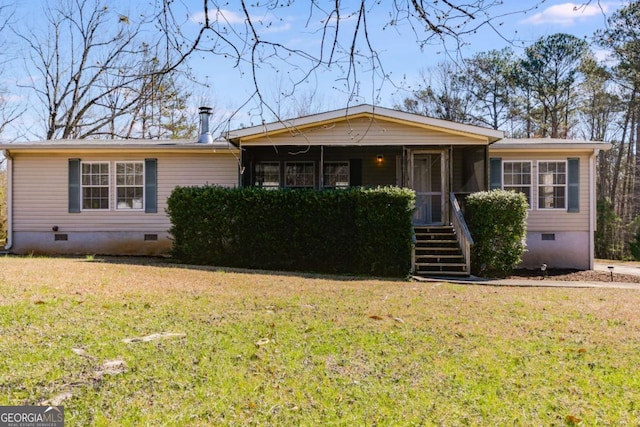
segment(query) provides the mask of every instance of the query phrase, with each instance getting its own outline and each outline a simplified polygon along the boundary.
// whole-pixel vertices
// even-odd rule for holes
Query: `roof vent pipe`
[[[200,121],[200,134],[199,138],[197,142],[204,144],[213,144],[213,138],[211,133],[209,129],[209,122],[212,109],[211,107],[199,107]]]

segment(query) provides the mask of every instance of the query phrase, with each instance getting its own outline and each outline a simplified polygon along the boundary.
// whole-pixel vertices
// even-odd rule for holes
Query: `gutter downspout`
[[[7,209],[7,236],[6,243],[4,247],[4,251],[9,251],[13,244],[13,158],[8,150],[4,150],[3,154],[7,161],[7,182],[6,189],[7,193],[6,197]]]
[[[597,219],[596,214],[596,208],[595,195],[596,191],[595,184],[595,160],[599,150],[595,149],[591,155],[589,161],[589,206],[590,204],[589,213],[589,269],[594,270],[594,254],[596,223]]]

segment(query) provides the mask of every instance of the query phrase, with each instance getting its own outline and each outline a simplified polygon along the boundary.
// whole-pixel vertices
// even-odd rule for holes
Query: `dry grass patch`
[[[144,424],[149,425],[497,425],[634,424],[640,417],[640,353],[638,349],[640,291],[608,289],[498,288],[494,287],[220,271],[141,260],[113,259],[102,260],[0,257],[0,358],[3,372],[0,382],[0,405],[36,404],[60,397],[70,425]]]

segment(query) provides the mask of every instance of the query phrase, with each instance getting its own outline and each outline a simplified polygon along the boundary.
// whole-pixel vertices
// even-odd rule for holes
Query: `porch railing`
[[[463,253],[467,273],[471,273],[471,262],[470,249],[474,242],[464,219],[460,206],[454,193],[450,193],[450,203],[451,207],[450,212],[450,217],[451,223],[456,231],[456,238]]]

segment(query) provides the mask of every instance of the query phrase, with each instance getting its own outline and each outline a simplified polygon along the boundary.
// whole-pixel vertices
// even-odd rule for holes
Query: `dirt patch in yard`
[[[565,281],[600,282],[602,282],[640,283],[640,276],[618,273],[613,272],[613,280],[610,272],[591,270],[585,270],[587,271],[568,269],[548,269],[544,278],[540,270],[517,269],[506,279],[529,279]]]

